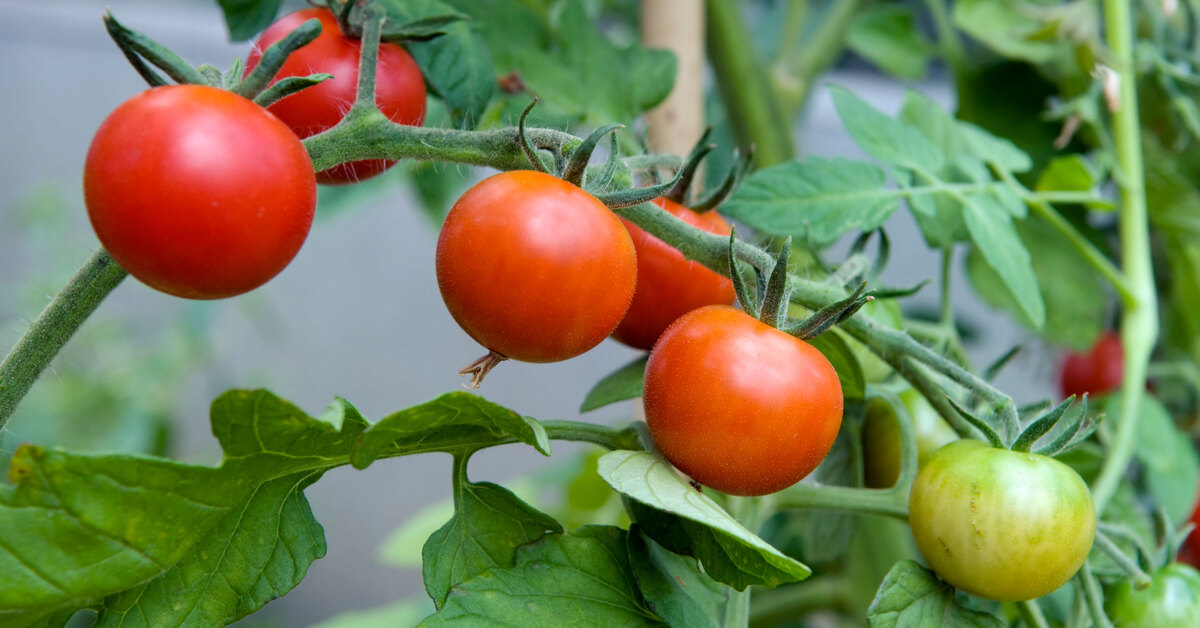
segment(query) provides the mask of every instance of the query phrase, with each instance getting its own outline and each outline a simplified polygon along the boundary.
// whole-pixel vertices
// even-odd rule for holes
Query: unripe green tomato
[[[901,464],[901,449],[898,417],[888,402],[881,398],[876,398],[869,403],[865,415],[862,436],[866,486],[870,488],[885,488],[893,486],[898,478]],[[925,399],[913,389],[909,389],[899,395],[913,423],[918,453],[918,465],[922,467],[931,454],[943,445],[958,439],[957,434]]]
[[[1151,586],[1139,591],[1135,588],[1132,582],[1123,582],[1108,589],[1105,599],[1105,609],[1117,628],[1192,628],[1200,626],[1200,572],[1189,566],[1179,563],[1173,563],[1161,569],[1151,576]]]
[[[920,553],[939,577],[965,592],[998,601],[1032,600],[1055,591],[1078,571],[1091,550],[1096,530],[1096,508],[1086,484],[1072,468],[1049,457],[997,448],[976,440],[964,439],[949,444],[936,451],[917,475],[910,494],[909,521]]]

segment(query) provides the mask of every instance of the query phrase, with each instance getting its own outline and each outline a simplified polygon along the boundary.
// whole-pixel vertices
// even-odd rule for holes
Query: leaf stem
[[[21,400],[61,348],[111,291],[128,275],[103,248],[97,250],[83,267],[75,274],[64,288],[46,307],[0,365],[0,429],[4,426]]]
[[[1103,607],[1103,595],[1098,582],[1089,565],[1086,561],[1078,572],[1078,577],[1081,584],[1090,614],[1097,628],[1113,628],[1112,622],[1108,619]]]
[[[591,443],[612,450],[642,450],[637,432],[634,428],[630,427],[619,429],[596,424],[569,420],[547,420],[541,422],[549,439]]]
[[[888,489],[874,489],[812,484],[797,484],[774,495],[778,508],[816,509],[864,514],[877,514],[907,520],[908,514],[907,486],[898,486]]]
[[[1024,621],[1026,626],[1030,628],[1049,628],[1049,625],[1036,599],[1021,601],[1016,603],[1018,611]]]
[[[1122,266],[1129,283],[1130,295],[1125,301],[1121,332],[1125,364],[1119,415],[1113,444],[1092,487],[1093,495],[1098,512],[1102,512],[1112,497],[1132,458],[1136,444],[1137,425],[1150,354],[1158,334],[1158,317],[1151,255],[1133,53],[1131,9],[1129,0],[1106,0],[1104,4],[1108,43],[1113,55],[1119,77],[1119,105],[1113,113],[1114,136],[1121,204],[1118,225],[1122,248]]]

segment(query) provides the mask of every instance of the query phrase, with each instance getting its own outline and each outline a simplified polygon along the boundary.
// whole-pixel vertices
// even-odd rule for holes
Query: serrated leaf
[[[457,508],[453,517],[427,540],[422,551],[424,581],[427,592],[437,605],[443,605],[451,587],[493,568],[508,568],[515,565],[517,548],[551,533],[562,533],[562,527],[556,520],[526,504],[505,488],[491,483],[468,483],[455,487]]]
[[[820,351],[829,361],[836,371],[842,387],[843,397],[850,399],[861,399],[865,394],[866,382],[862,367],[847,342],[835,333],[826,333],[806,341]]]
[[[388,416],[376,423],[360,437],[351,457],[351,463],[361,470],[382,455],[398,455],[434,451],[450,452],[476,449],[486,443],[494,443],[509,437],[532,446],[545,455],[549,455],[550,447],[544,428],[536,421],[466,392],[451,392],[426,403],[411,407]]]
[[[833,86],[831,90],[837,111],[848,133],[863,150],[877,159],[891,165],[931,172],[938,172],[946,160],[942,151],[914,127],[886,115],[869,105],[857,96],[844,88]]]
[[[1147,489],[1157,505],[1165,509],[1173,523],[1179,524],[1187,520],[1194,508],[1200,481],[1200,462],[1188,436],[1176,426],[1170,414],[1156,398],[1144,394],[1138,412],[1138,430],[1135,456],[1141,464]],[[1120,414],[1121,394],[1114,394],[1104,408],[1107,416],[1116,417]]]
[[[995,136],[977,125],[964,121],[959,121],[959,127],[967,151],[984,161],[997,167],[1018,173],[1029,171],[1034,166],[1031,157],[1008,139]]]
[[[447,26],[443,35],[428,41],[411,42],[406,46],[420,68],[432,92],[441,98],[450,114],[452,124],[457,128],[471,129],[478,123],[496,89],[496,75],[487,49],[466,23],[458,22]]]
[[[643,355],[604,377],[589,390],[580,408],[581,413],[588,412],[610,404],[642,396],[644,375],[648,355]]]
[[[312,562],[324,556],[326,548],[322,527],[316,521],[302,490],[320,477],[320,472],[304,472],[267,482],[251,491],[242,502],[219,521],[174,566],[159,577],[104,600],[95,627],[173,626],[198,628],[227,625],[258,610],[268,602],[287,593],[302,580]]]
[[[934,48],[915,26],[913,17],[908,7],[891,5],[880,5],[866,8],[856,15],[845,35],[847,47],[883,70],[897,77],[907,79],[918,79],[924,76]]]
[[[994,200],[988,202],[989,196],[980,195],[964,207],[964,218],[974,246],[1000,278],[1016,301],[1022,312],[1035,329],[1041,328],[1045,321],[1045,305],[1039,290],[1030,255],[1018,235],[1010,217]]]
[[[672,553],[641,533],[640,527],[635,524],[627,536],[628,554],[632,572],[643,596],[651,608],[671,626],[710,626],[714,628],[719,625],[719,611],[725,600],[720,584],[700,571],[696,560]]]
[[[453,588],[442,609],[421,623],[421,627],[456,626],[467,622],[481,626],[539,626],[624,627],[666,625],[645,605],[631,572],[626,549],[626,531],[613,527],[587,526],[565,535],[550,535],[518,550],[516,566],[506,569],[493,569]]]
[[[439,0],[376,0],[373,5],[380,10],[385,18],[381,35],[384,41],[423,40],[445,33],[450,24],[467,19],[467,16]]]
[[[845,233],[852,230],[870,231],[881,225],[898,208],[900,193],[886,188],[884,171],[873,164],[837,158],[810,157],[803,161],[793,161],[757,171],[740,184],[721,207],[721,213],[745,223],[762,232],[782,236],[790,235],[800,238],[810,238],[817,244],[829,244]]]
[[[1045,322],[1039,333],[1042,337],[1081,351],[1090,348],[1107,323],[1105,306],[1107,298],[1102,281],[1095,269],[1077,253],[1073,246],[1040,216],[1031,215],[1024,220],[1017,221],[1015,227],[1027,250],[1038,252],[1032,256],[1032,266],[1045,307]],[[1031,329],[1035,328],[1007,286],[976,250],[967,257],[968,277],[978,293],[989,303],[1009,311],[1019,323]]]
[[[666,460],[650,452],[613,451],[600,458],[598,472],[614,489],[644,506],[642,514],[634,516],[650,537],[671,551],[696,556],[710,576],[739,590],[753,584],[770,587],[807,578],[812,573],[806,566],[783,554],[740,524],[711,499],[691,486],[677,474]]]
[[[283,0],[218,0],[218,4],[221,8],[229,31],[231,40],[237,42],[249,40],[272,23],[282,4]]]
[[[962,607],[956,602],[954,589],[936,578],[933,573],[911,560],[904,560],[897,563],[886,576],[868,610],[867,618],[871,628],[895,628],[949,626],[964,628],[1002,628],[1005,624],[996,616]]]

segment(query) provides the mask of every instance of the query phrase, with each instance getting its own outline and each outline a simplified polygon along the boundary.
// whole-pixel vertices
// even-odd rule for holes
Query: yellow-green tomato
[[[1055,591],[1078,571],[1091,549],[1096,531],[1096,510],[1087,486],[1073,469],[1049,457],[997,448],[977,440],[959,440],[936,451],[917,475],[910,495],[909,520],[919,550],[932,569],[945,581],[968,593],[999,601],[1029,600]]]
[[[1152,576],[1150,586],[1139,591],[1129,582],[1123,582],[1109,589],[1105,598],[1105,609],[1117,628],[1192,628],[1200,626],[1200,572],[1184,564],[1174,563],[1161,569]]]
[[[898,478],[901,462],[901,448],[898,418],[890,404],[884,398],[876,398],[868,403],[865,415],[862,436],[866,486],[872,488],[885,488],[893,486]],[[913,423],[918,452],[918,465],[922,466],[932,453],[944,445],[958,439],[957,434],[925,399],[912,388],[899,395]]]

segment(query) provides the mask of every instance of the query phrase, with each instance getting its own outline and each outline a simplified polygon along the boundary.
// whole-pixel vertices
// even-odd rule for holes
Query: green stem
[[[966,68],[966,57],[963,45],[953,24],[947,12],[944,0],[926,0],[926,5],[933,21],[942,55],[955,78],[962,77]]]
[[[943,246],[941,252],[941,296],[941,308],[939,324],[947,329],[954,329],[954,315],[951,294],[951,276],[954,245],[950,242],[946,242]]]
[[[738,591],[732,587],[725,586],[726,600],[723,611],[722,628],[743,628],[748,625],[750,614],[751,587],[746,587],[743,591]],[[764,498],[729,496],[726,503],[726,511],[747,529],[754,533],[758,532],[764,510]]]
[[[724,0],[706,0],[707,48],[727,114],[740,148],[744,152],[754,146],[756,167],[768,167],[791,159],[795,153],[792,137],[792,119],[783,115],[764,69],[768,66],[757,55],[754,43],[741,15],[741,3]]]
[[[1125,364],[1119,415],[1113,444],[1092,487],[1097,509],[1101,513],[1115,492],[1132,458],[1136,443],[1137,424],[1150,354],[1158,334],[1157,308],[1150,245],[1133,54],[1131,8],[1128,0],[1105,0],[1105,11],[1108,42],[1121,79],[1119,85],[1119,108],[1112,114],[1121,203],[1118,226],[1122,247],[1122,266],[1129,283],[1130,295],[1125,299],[1121,333]]]
[[[51,301],[0,365],[0,429],[4,426],[23,397],[61,348],[111,291],[127,276],[127,272],[103,249],[99,249],[71,279],[61,292]]]
[[[1099,583],[1093,573],[1089,564],[1085,562],[1078,573],[1078,577],[1083,589],[1088,609],[1096,626],[1100,628],[1113,628],[1112,622],[1108,619],[1103,607],[1103,595]]]
[[[885,515],[907,521],[908,513],[907,485],[884,489],[872,489],[825,485],[797,484],[776,494],[775,499],[779,508],[816,509],[865,514]]]
[[[1017,609],[1028,628],[1049,628],[1049,625],[1041,609],[1036,600],[1017,601]]]
[[[473,451],[454,454],[452,465],[452,493],[455,511],[459,511],[462,503],[462,492],[468,481],[467,472],[467,465]]]
[[[546,420],[541,422],[549,439],[591,443],[612,450],[642,450],[636,430],[630,427],[618,429],[596,424],[567,420]]]
[[[749,618],[751,623],[756,626],[790,625],[809,613],[820,610],[833,610],[843,612],[850,612],[851,608],[846,592],[854,587],[854,583],[841,576],[825,575],[811,578],[799,584],[760,592],[755,595]]]
[[[1139,567],[1136,561],[1127,555],[1101,530],[1097,530],[1094,542],[1095,546],[1110,557],[1134,583],[1136,588],[1142,589],[1149,585],[1151,580],[1149,575]]]

